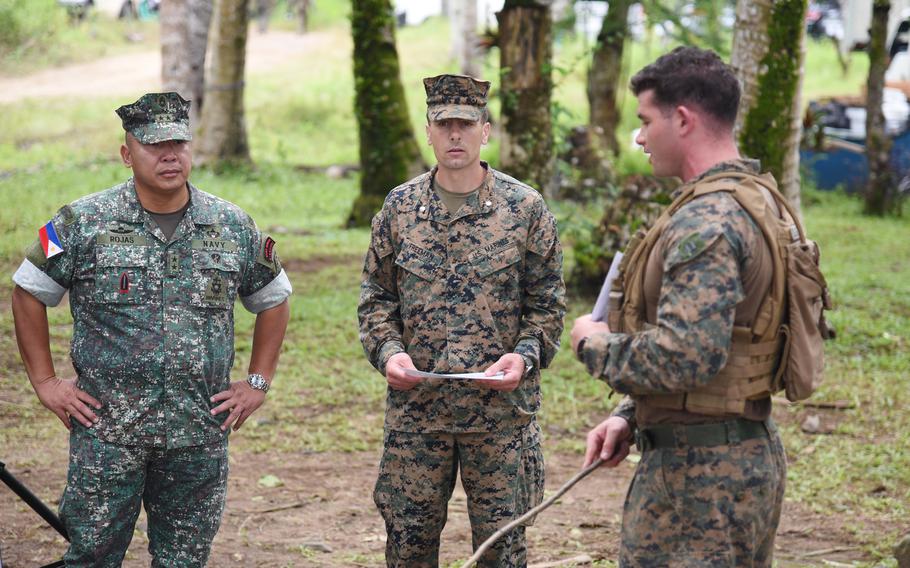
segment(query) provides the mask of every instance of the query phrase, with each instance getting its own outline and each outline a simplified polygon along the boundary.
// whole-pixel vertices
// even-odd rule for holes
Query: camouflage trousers
[[[149,550],[153,567],[200,567],[206,564],[212,541],[219,527],[225,502],[228,467],[226,439],[209,445],[172,449],[123,446],[103,441],[93,436],[84,428],[75,423],[70,438],[70,459],[66,487],[60,505],[60,515],[70,536],[71,544],[64,558],[67,567],[119,567],[131,540],[141,504],[145,506],[148,519]]]
[[[643,452],[625,502],[620,557],[620,567],[771,567],[775,537],[781,513],[786,479],[786,458],[777,429],[768,420],[770,436],[717,446],[656,449]]]
[[[379,475],[374,492],[374,500],[385,522],[387,533],[386,561],[389,568],[437,568],[441,533],[447,520],[447,508],[459,471],[466,495],[474,550],[500,527],[542,501],[544,482],[544,466],[540,443],[540,430],[535,420],[526,425],[508,428],[500,432],[452,434],[441,433],[425,434],[386,430]],[[478,566],[488,568],[524,567],[527,563],[524,530],[522,525],[506,535],[480,559]]]

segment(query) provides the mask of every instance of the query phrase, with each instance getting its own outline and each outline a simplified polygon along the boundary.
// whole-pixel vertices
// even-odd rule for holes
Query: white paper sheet
[[[606,320],[609,304],[609,295],[612,284],[618,274],[620,264],[624,254],[618,251],[614,256],[606,277],[592,311],[592,320],[598,322]]]
[[[505,374],[500,372],[490,376],[486,376],[483,372],[446,374],[427,372],[416,370],[406,370],[405,375],[416,378],[435,378],[457,380],[503,380]]]

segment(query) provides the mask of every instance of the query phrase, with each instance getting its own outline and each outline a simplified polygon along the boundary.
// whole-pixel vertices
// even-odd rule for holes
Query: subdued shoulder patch
[[[719,239],[723,238],[722,232],[715,227],[701,227],[700,230],[690,229],[683,233],[683,237],[671,239],[667,244],[664,263],[664,270],[668,271],[691,262],[698,258],[711,248]]]
[[[76,222],[76,215],[72,208],[67,204],[60,209],[59,213],[61,216],[64,225],[67,226],[71,225]]]
[[[704,251],[706,247],[706,243],[701,233],[697,232],[693,232],[678,242],[677,249],[677,258],[679,262],[687,262],[696,257]]]
[[[281,267],[276,248],[276,241],[268,235],[263,233],[261,239],[257,261],[260,264],[267,267],[273,274],[277,275],[280,271]]]

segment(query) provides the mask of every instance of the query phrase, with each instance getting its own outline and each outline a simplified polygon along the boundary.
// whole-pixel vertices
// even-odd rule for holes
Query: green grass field
[[[297,165],[355,164],[358,160],[356,127],[351,107],[354,97],[344,3],[329,4],[318,23],[333,40],[311,58],[280,63],[270,72],[248,77],[246,96],[247,121],[255,167],[216,173],[198,170],[191,176],[197,186],[238,203],[275,236],[295,287],[291,322],[273,396],[249,424],[236,446],[251,452],[270,448],[355,451],[376,448],[381,438],[385,383],[366,363],[357,338],[356,308],[361,261],[369,237],[365,229],[345,230],[341,227],[357,191],[357,178],[333,180],[322,175],[301,173]],[[835,424],[830,435],[806,435],[799,430],[802,419],[813,410],[797,404],[779,412],[791,463],[787,498],[842,518],[872,558],[885,559],[897,537],[910,531],[910,414],[906,413],[910,360],[910,226],[908,218],[880,219],[862,217],[860,201],[843,195],[806,190],[803,209],[809,231],[822,245],[823,263],[837,307],[830,317],[839,335],[828,347],[828,379],[814,400],[850,402],[850,409],[822,412],[824,422]],[[0,272],[12,274],[37,229],[68,201],[122,181],[129,173],[116,159],[122,132],[112,109],[133,98],[114,96],[95,99],[48,99],[0,106],[0,228]],[[613,406],[604,385],[590,379],[566,348],[544,376],[542,421],[551,451],[581,451],[586,431]],[[22,443],[36,448],[61,431],[32,394],[17,354],[8,300],[12,284],[7,276],[0,285],[0,448]],[[403,75],[415,131],[429,161],[432,155],[424,143],[421,77],[455,70],[448,58],[447,23],[439,19],[397,32]],[[574,38],[562,38],[558,47],[557,100],[570,113],[561,120],[582,124],[586,119],[584,79],[589,46]],[[861,56],[855,56],[847,76],[842,76],[831,45],[811,44],[804,97],[860,92],[865,66]],[[50,310],[53,342],[58,369],[66,369],[70,315],[65,308]],[[237,377],[245,370],[252,317],[238,309]],[[598,216],[598,210],[552,203],[562,227]],[[657,45],[631,47],[626,68],[633,71],[662,51]],[[625,96],[621,140],[628,140],[635,125],[633,97]],[[628,153],[619,160],[619,171],[647,169],[640,156]],[[590,300],[571,298],[567,324],[590,308]],[[871,532],[866,520],[893,527],[887,534]],[[485,65],[488,78],[497,75],[496,51]],[[82,38],[94,50],[109,35]],[[495,143],[483,155],[495,164]]]

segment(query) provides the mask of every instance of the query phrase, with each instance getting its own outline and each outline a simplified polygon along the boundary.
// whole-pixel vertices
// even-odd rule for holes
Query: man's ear
[[[484,122],[482,129],[482,140],[481,138],[482,145],[486,145],[488,142],[491,130],[491,122]]]
[[[427,140],[428,145],[432,146],[432,142],[430,136],[430,127],[429,122],[425,127],[425,129]]]
[[[132,166],[131,159],[131,154],[127,144],[123,143],[120,148],[120,152],[121,158],[125,166],[130,167]]]
[[[684,105],[678,105],[673,112],[673,121],[677,128],[677,130],[681,136],[686,136],[692,133],[700,117],[690,108]]]

